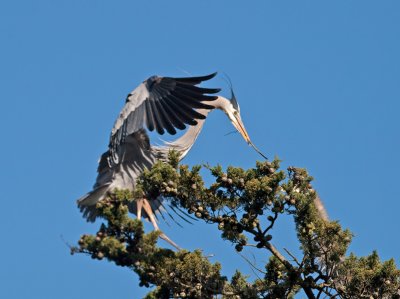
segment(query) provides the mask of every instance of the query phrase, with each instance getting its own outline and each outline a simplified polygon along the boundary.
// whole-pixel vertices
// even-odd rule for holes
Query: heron
[[[144,81],[127,96],[125,104],[112,128],[108,150],[101,155],[97,171],[98,175],[92,191],[78,199],[77,204],[86,219],[92,223],[98,215],[96,208],[96,203],[111,194],[116,189],[127,189],[133,192],[138,178],[145,169],[150,169],[157,160],[165,161],[168,156],[168,152],[173,149],[180,154],[180,161],[184,158],[192,147],[203,127],[207,115],[214,109],[222,110],[236,129],[248,144],[252,144],[240,116],[240,108],[232,89],[230,100],[217,94],[221,90],[217,88],[205,88],[198,85],[215,77],[216,73],[204,76],[179,78],[153,76]],[[163,209],[162,198],[144,198],[135,199],[129,207],[129,211],[136,215],[138,219],[145,218],[151,222],[155,230],[159,230],[155,214]],[[160,146],[152,146],[146,130],[155,131],[161,135],[167,132],[172,135],[176,134],[178,130],[183,130],[190,126],[182,136],[171,142],[165,142]],[[160,237],[176,248],[180,248],[161,231]]]

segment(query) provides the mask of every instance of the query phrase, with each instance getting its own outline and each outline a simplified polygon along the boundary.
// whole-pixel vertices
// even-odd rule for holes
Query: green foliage
[[[296,294],[299,289],[299,285],[297,283],[297,276],[293,272],[288,270],[281,261],[279,261],[276,257],[272,256],[266,266],[266,270],[264,283],[263,287],[268,295],[263,298],[292,298]]]
[[[375,252],[367,257],[345,256],[352,237],[350,231],[342,229],[339,223],[322,217],[315,204],[317,195],[311,184],[312,179],[304,169],[289,167],[287,172],[280,170],[280,160],[257,162],[256,167],[247,170],[230,166],[224,171],[221,166],[206,167],[216,180],[207,188],[200,174],[200,166],[189,167],[185,165],[178,166],[178,156],[172,152],[169,157],[170,163],[157,162],[152,169],[144,171],[134,192],[119,190],[97,204],[99,215],[105,220],[96,235],[83,235],[71,253],[85,253],[98,260],[105,259],[118,265],[132,269],[139,277],[141,286],[156,286],[145,298],[234,298],[293,298],[301,289],[308,298],[399,298],[400,274],[393,260],[381,262]],[[269,253],[270,259],[266,265],[252,265],[264,276],[252,282],[238,270],[230,281],[220,273],[222,269],[218,263],[212,263],[198,250],[191,252],[183,250],[177,252],[156,246],[159,232],[145,234],[141,221],[129,217],[127,205],[132,201],[144,196],[149,199],[161,196],[201,220],[213,225],[221,231],[221,238],[235,245],[235,250],[240,252],[251,246]],[[302,256],[297,258],[288,251],[284,255],[272,245],[272,230],[280,217],[293,216]]]
[[[400,298],[398,291],[400,287],[400,271],[397,269],[393,259],[387,261],[382,263],[376,251],[374,251],[370,256],[358,258],[353,253],[345,259],[338,269],[336,276],[339,287],[339,293],[345,298],[370,298],[372,293],[373,298]]]

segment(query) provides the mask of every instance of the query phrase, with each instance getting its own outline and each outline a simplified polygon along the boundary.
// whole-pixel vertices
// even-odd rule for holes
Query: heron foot
[[[143,208],[144,210],[148,216],[153,226],[155,231],[159,231],[162,233],[158,236],[167,242],[177,250],[181,250],[183,248],[181,248],[174,242],[164,233],[159,229],[154,213],[151,207],[151,206],[146,198],[144,198],[137,201],[137,215],[140,220],[141,218],[141,212]]]

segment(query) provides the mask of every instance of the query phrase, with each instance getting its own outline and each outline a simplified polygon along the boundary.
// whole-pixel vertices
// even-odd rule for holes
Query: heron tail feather
[[[108,190],[109,184],[108,184],[101,186],[86,194],[77,200],[77,204],[80,210],[83,214],[84,218],[86,218],[88,222],[94,222],[98,214],[96,207],[97,202],[103,199],[106,195]]]

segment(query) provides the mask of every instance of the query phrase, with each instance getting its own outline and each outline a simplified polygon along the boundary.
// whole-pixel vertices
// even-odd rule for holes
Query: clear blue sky
[[[350,250],[363,256],[376,248],[384,259],[393,257],[400,263],[399,219],[400,119],[400,1],[252,1],[251,5],[238,1],[4,1],[0,3],[1,161],[1,196],[0,297],[10,299],[140,298],[147,290],[139,288],[135,274],[106,262],[95,261],[85,256],[71,256],[60,235],[69,243],[76,242],[82,233],[94,232],[98,226],[83,221],[74,201],[90,189],[94,182],[98,156],[106,149],[110,130],[128,92],[150,75],[182,76],[187,72],[197,75],[218,71],[225,72],[231,77],[241,107],[243,120],[254,142],[269,156],[279,155],[285,167],[292,165],[306,167],[315,178],[315,185],[326,205],[330,215],[356,234]],[[197,143],[185,161],[189,164],[204,163],[252,167],[258,157],[237,134],[223,136],[233,129],[224,115],[218,111],[211,114]],[[169,228],[162,224],[172,239],[186,249],[202,248],[223,262],[224,272],[229,276],[237,265],[251,275],[250,270],[228,243],[221,241],[215,227],[200,225]],[[285,224],[273,240],[277,246],[292,249],[297,247],[290,224]],[[224,80],[216,79],[210,86],[224,86]]]

